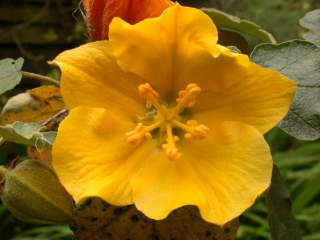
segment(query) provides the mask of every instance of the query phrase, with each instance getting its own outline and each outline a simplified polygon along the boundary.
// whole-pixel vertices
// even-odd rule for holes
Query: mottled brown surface
[[[196,207],[192,206],[186,206],[172,212],[167,219],[159,221],[155,221],[148,218],[133,206],[121,207],[112,206],[103,201],[98,198],[92,198],[87,200],[80,206],[76,212],[74,223],[71,227],[75,234],[77,240],[167,240],[234,240],[238,226],[238,221],[237,219],[221,227],[211,224],[202,220]]]

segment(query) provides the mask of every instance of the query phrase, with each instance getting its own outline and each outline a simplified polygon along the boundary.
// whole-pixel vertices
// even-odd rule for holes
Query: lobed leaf
[[[293,40],[278,45],[270,44],[262,44],[255,48],[251,56],[252,60],[256,63],[264,67],[277,71],[290,78],[298,83],[298,87],[296,95],[290,110],[286,117],[279,125],[280,128],[289,134],[300,140],[315,140],[320,138],[320,47],[317,46],[309,42],[300,40]]]
[[[303,35],[304,39],[305,39],[315,44],[320,45],[320,9],[319,9],[309,12],[299,21],[300,25],[309,30],[310,31]]]
[[[18,84],[19,84],[22,78],[21,68],[22,68],[24,62],[24,58],[19,58],[16,60],[9,58],[4,59],[0,60],[0,94],[2,94],[7,91],[12,89]]]
[[[12,124],[9,124],[4,126],[0,126],[0,135],[3,141],[13,142],[16,143],[43,148],[51,148],[52,145],[55,139],[56,133],[52,131],[48,132],[41,132],[42,126],[36,123],[26,123],[17,121]]]
[[[276,41],[272,34],[263,29],[258,25],[252,22],[247,20],[243,20],[239,18],[213,8],[202,8],[203,11],[210,16],[215,23],[216,24],[220,27],[228,29],[235,31],[255,37],[265,42],[272,43],[276,43]]]

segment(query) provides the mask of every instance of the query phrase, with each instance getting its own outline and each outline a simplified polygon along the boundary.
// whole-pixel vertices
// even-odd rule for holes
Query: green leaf
[[[292,214],[291,208],[290,195],[286,185],[279,172],[276,166],[274,166],[271,186],[269,190],[266,195],[267,199],[268,211],[268,217],[271,235],[273,240],[301,240],[301,236],[298,223]]]
[[[9,124],[5,126],[0,126],[0,135],[4,141],[12,142],[21,144],[43,148],[50,148],[54,141],[57,132],[41,132],[42,126],[36,123],[26,123],[17,121],[12,124]]]
[[[280,123],[279,127],[289,134],[300,140],[315,140],[320,138],[320,48],[317,46],[309,42],[300,40],[293,40],[278,45],[270,44],[262,44],[255,48],[251,56],[252,60],[258,64],[264,67],[275,70],[290,78],[299,84],[295,98],[290,110],[285,119]]]
[[[320,45],[320,9],[319,9],[309,12],[299,21],[300,25],[309,30],[309,32],[303,35],[304,39],[305,39],[318,45]]]
[[[314,176],[311,175],[313,174],[307,173],[310,174],[312,178],[304,183],[303,186],[302,190],[299,194],[294,200],[293,205],[293,210],[295,213],[302,212],[307,206],[307,205],[311,203],[309,202],[316,201],[316,199],[319,195],[320,191],[320,183],[319,185],[320,180],[319,167],[318,168],[318,173],[314,174]]]
[[[272,34],[263,29],[258,25],[252,22],[245,20],[240,19],[234,16],[230,15],[226,13],[213,8],[202,8],[201,10],[203,11],[210,16],[215,23],[216,24],[220,27],[228,29],[252,36],[257,38],[265,42],[272,43],[276,43],[276,41]]]
[[[24,62],[24,58],[19,58],[16,60],[9,58],[5,58],[7,59],[0,60],[0,94],[2,94],[7,91],[12,89],[18,84],[19,84],[22,78],[21,68],[22,68]]]
[[[298,171],[295,169],[304,169],[306,166],[309,170],[309,167],[313,167],[318,163],[320,163],[320,142],[311,142],[307,144],[304,144],[289,151],[283,152],[279,152],[273,155],[273,159],[276,165],[281,169],[285,169],[286,174],[290,168],[295,170],[294,172]],[[310,176],[305,176],[306,178]]]

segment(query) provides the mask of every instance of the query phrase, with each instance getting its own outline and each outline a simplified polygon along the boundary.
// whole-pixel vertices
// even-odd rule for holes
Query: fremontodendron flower
[[[249,61],[246,55],[234,53],[217,43],[218,35],[215,25],[207,15],[197,9],[176,5],[166,9],[160,17],[147,19],[132,25],[116,17],[110,25],[110,40],[93,42],[62,53],[52,62],[62,69],[61,89],[66,105],[70,110],[70,114],[59,127],[57,139],[53,147],[53,165],[64,185],[77,202],[87,197],[98,196],[115,205],[133,204],[151,219],[164,219],[171,211],[184,205],[195,205],[199,207],[202,217],[209,222],[221,225],[236,217],[253,204],[256,198],[269,186],[272,172],[272,161],[270,151],[263,135],[280,121],[287,112],[295,92],[296,84],[277,72],[263,68]]]

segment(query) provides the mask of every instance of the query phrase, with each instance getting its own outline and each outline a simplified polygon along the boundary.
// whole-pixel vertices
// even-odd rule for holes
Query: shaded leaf
[[[12,142],[21,144],[43,148],[50,148],[54,141],[56,136],[56,132],[41,132],[42,126],[38,124],[34,123],[15,122],[15,123],[4,126],[0,126],[0,135],[4,141]]]
[[[317,46],[309,42],[298,40],[294,40],[277,45],[269,44],[262,44],[255,48],[251,56],[253,61],[264,67],[278,71],[295,81],[299,84],[295,98],[290,110],[286,117],[279,125],[280,128],[289,134],[300,140],[314,140],[320,138],[320,48]]]
[[[250,52],[250,50],[249,45],[247,41],[242,35],[238,33],[233,31],[229,31],[224,29],[219,29],[218,32],[219,36],[218,43],[224,46],[234,46],[239,49],[242,53],[247,54],[251,53]]]
[[[273,240],[302,240],[301,236],[298,223],[292,214],[291,206],[290,195],[289,191],[276,166],[274,166],[273,170],[271,187],[267,193],[268,217],[271,234]]]
[[[4,59],[0,60],[0,94],[2,94],[7,91],[12,89],[18,84],[19,84],[22,78],[21,68],[22,68],[24,62],[24,58],[19,58],[16,60],[9,58]]]
[[[238,220],[234,220],[222,227],[211,224],[201,219],[198,209],[192,206],[186,206],[173,211],[166,219],[158,221],[152,220],[146,217],[133,206],[119,207],[111,206],[99,198],[90,198],[80,205],[75,215],[75,221],[71,228],[75,233],[77,240],[103,240],[107,239],[112,240],[122,240],[126,239],[135,240],[200,240],[204,239],[229,240],[234,240],[238,226]]]
[[[200,10],[202,10],[212,18],[215,23],[216,24],[220,27],[228,29],[242,33],[250,36],[255,37],[265,42],[272,43],[276,43],[276,41],[272,35],[272,34],[263,29],[258,25],[254,23],[247,20],[243,20],[231,15],[213,8],[203,8]]]
[[[42,86],[37,88],[29,90],[25,93],[19,94],[9,99],[1,112],[0,121],[1,125],[12,123],[16,121],[31,122],[36,122],[46,120],[54,115],[64,108],[64,103],[63,103],[59,88],[54,86]]]
[[[309,30],[309,32],[303,35],[304,39],[305,39],[318,45],[320,45],[320,9],[319,9],[309,12],[299,21],[300,25]]]

